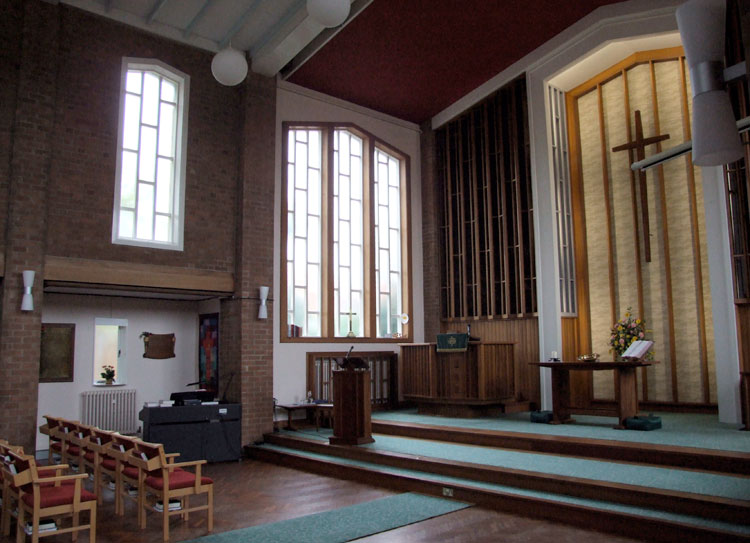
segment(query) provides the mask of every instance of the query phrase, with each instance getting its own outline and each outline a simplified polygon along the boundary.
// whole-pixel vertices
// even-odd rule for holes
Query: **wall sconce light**
[[[729,97],[724,87],[724,64],[725,20],[726,4],[725,0],[689,0],[676,10],[677,23],[685,51],[690,72],[693,96],[693,138],[692,143],[693,163],[702,166],[719,166],[739,160],[744,155]]]
[[[21,306],[21,311],[33,311],[34,309],[32,290],[35,275],[35,271],[31,270],[25,270],[22,272],[23,280],[23,284],[24,288]]]
[[[269,290],[269,286],[259,286],[259,295],[260,303],[258,313],[258,319],[268,319],[267,306],[267,302]]]

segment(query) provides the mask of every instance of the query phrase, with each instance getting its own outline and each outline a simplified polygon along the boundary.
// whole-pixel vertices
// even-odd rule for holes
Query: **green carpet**
[[[413,493],[405,493],[343,508],[282,521],[206,536],[187,543],[327,543],[344,542],[389,530],[466,508],[469,504]]]

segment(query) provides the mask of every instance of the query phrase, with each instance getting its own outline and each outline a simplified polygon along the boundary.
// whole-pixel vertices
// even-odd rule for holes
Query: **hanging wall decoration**
[[[176,339],[174,333],[168,334],[154,334],[147,332],[143,332],[140,337],[142,337],[144,342],[144,358],[161,359],[171,358],[175,357],[174,348]]]

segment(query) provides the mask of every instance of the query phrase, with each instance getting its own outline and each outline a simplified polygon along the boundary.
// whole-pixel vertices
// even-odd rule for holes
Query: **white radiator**
[[[84,424],[93,425],[104,430],[116,431],[125,434],[131,434],[136,432],[138,428],[136,413],[136,389],[108,388],[100,390],[86,391],[81,393],[81,420]]]

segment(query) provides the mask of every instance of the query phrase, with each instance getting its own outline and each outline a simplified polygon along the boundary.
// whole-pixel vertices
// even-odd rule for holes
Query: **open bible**
[[[637,361],[642,359],[648,352],[653,345],[653,341],[641,340],[643,341],[636,341],[632,342],[626,351],[622,353],[621,358],[630,361]]]

